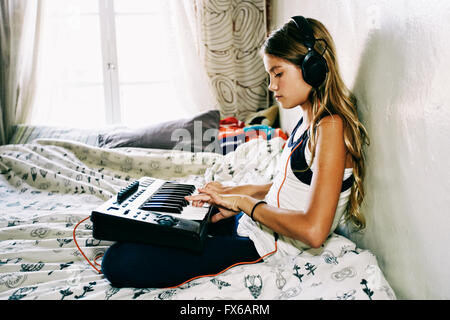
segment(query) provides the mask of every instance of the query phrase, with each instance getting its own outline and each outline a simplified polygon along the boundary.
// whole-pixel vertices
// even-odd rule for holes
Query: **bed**
[[[244,183],[267,183],[273,179],[285,140],[278,137],[269,140],[258,138],[239,145],[234,151],[224,154],[209,152],[194,152],[156,148],[123,147],[109,148],[98,145],[90,134],[88,139],[73,139],[66,137],[39,137],[0,146],[0,300],[78,300],[82,299],[97,300],[200,300],[204,299],[249,300],[386,300],[397,299],[394,292],[385,278],[376,258],[370,251],[359,248],[350,240],[339,234],[331,235],[321,248],[306,250],[295,256],[280,257],[276,254],[261,263],[237,266],[215,277],[197,279],[176,289],[136,288],[115,288],[84,259],[73,240],[73,230],[80,221],[90,215],[91,211],[133,181],[143,176],[186,182],[200,186],[215,179],[229,185]],[[76,228],[76,240],[84,253],[92,262],[113,243],[92,238],[92,222],[88,219]]]

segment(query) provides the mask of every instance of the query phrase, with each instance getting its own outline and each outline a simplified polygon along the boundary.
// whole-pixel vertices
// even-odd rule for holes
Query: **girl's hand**
[[[203,187],[198,189],[199,191],[199,192],[203,193],[206,191],[212,191],[220,194],[227,193],[230,189],[230,187],[224,186],[219,182],[215,181],[211,181],[213,182],[209,182]]]
[[[185,199],[192,202],[192,206],[203,206],[204,203],[207,203],[211,205],[215,205],[219,210],[219,213],[215,214],[211,219],[212,222],[216,222],[222,219],[231,217],[235,215],[241,211],[239,204],[243,196],[241,195],[236,195],[220,194],[210,189],[204,188],[206,189],[199,189],[199,191],[203,191],[204,193],[192,196],[186,196]]]
[[[228,193],[226,192],[229,191],[229,187],[223,186],[220,182],[214,181],[213,182],[209,182],[204,186],[200,188],[198,188],[198,190],[200,194],[204,194],[210,192],[214,192],[218,194]],[[209,203],[203,199],[208,199],[209,201],[209,198],[200,197],[196,197],[197,195],[193,198],[190,198],[192,202],[192,206],[198,207],[202,207],[205,203]]]

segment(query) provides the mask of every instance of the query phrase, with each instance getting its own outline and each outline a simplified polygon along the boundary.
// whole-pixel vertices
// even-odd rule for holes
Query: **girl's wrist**
[[[239,211],[247,212],[246,209],[247,211],[248,204],[249,196],[240,194],[238,197],[238,202],[237,204]]]
[[[244,212],[249,216],[254,206],[258,200],[250,196],[246,195],[242,195],[240,198],[239,203],[239,209]]]

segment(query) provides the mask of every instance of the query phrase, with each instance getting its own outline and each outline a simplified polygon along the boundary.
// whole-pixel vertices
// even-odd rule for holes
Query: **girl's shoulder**
[[[327,114],[320,118],[319,122],[318,120],[318,125],[325,124],[334,124],[343,125],[343,120],[341,116],[337,114]]]
[[[316,126],[317,132],[317,133],[321,133],[322,132],[325,134],[338,134],[343,133],[344,126],[344,122],[341,116],[337,114],[330,114],[323,117],[318,121]]]

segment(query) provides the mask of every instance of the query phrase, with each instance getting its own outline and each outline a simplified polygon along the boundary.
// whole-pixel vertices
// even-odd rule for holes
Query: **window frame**
[[[103,64],[102,68],[103,70],[105,101],[105,111],[106,123],[107,125],[120,124],[122,120],[120,97],[120,88],[119,83],[117,50],[115,18],[114,1],[106,0],[98,0],[99,4],[100,36],[101,35]]]

